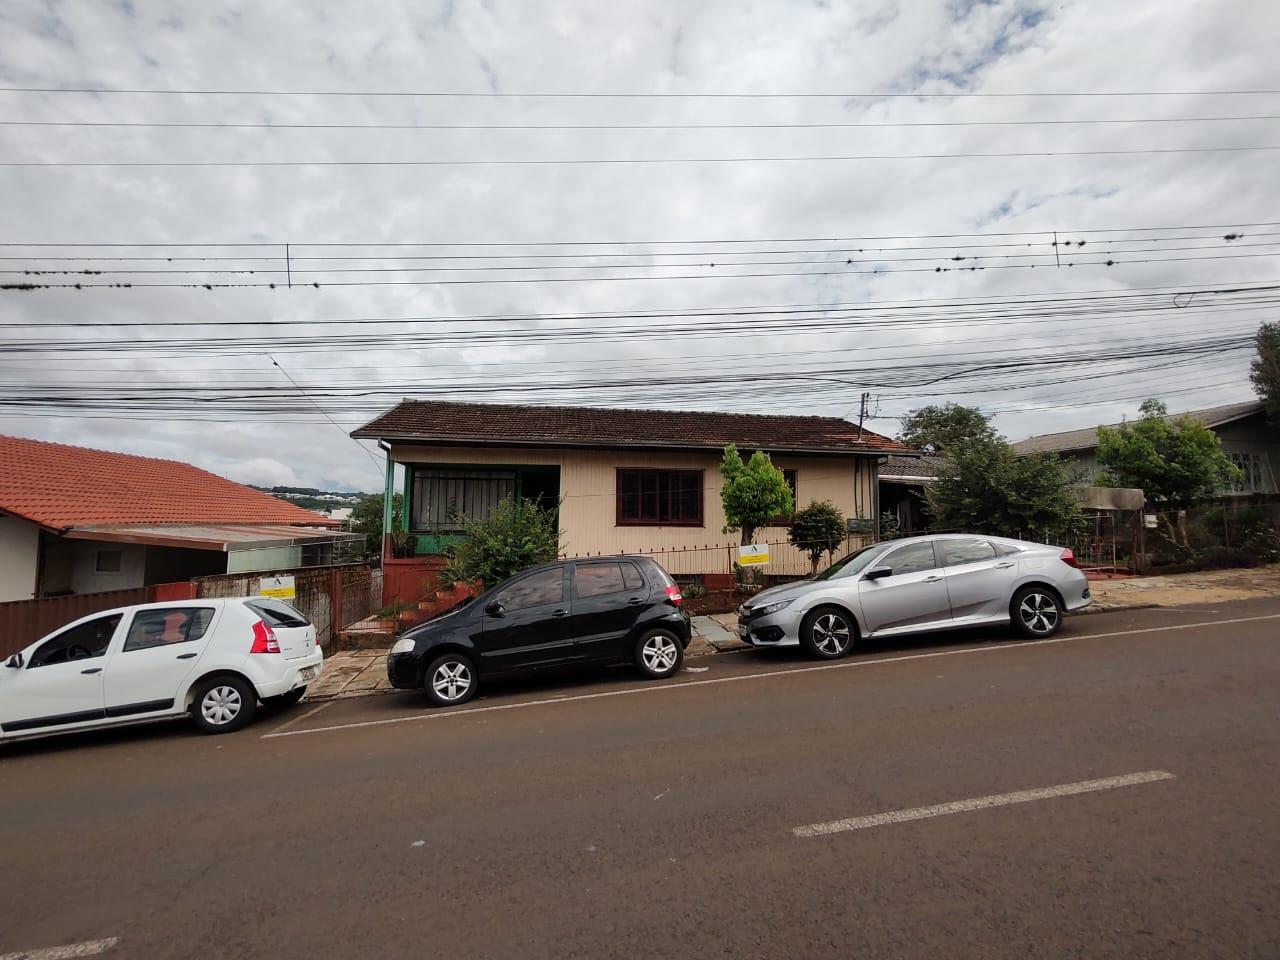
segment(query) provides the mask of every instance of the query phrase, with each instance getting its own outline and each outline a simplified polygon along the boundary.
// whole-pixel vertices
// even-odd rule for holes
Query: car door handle
[[[89,669],[82,670],[82,674],[88,675],[97,674],[101,672],[103,668],[91,668]]]
[[[634,606],[639,605],[643,602],[642,598],[637,597],[633,597],[628,599],[628,604]]]
[[[186,653],[178,655],[176,659],[181,660],[185,660],[194,658],[198,655],[195,653]]]
[[[921,582],[928,583],[932,583],[942,581],[943,577],[935,575],[926,578]]]
[[[562,609],[558,609],[553,612],[552,616],[555,618],[563,618],[568,616],[568,611]]]
[[[1004,562],[996,565],[996,569],[1005,569],[1013,567],[1015,564],[1012,562]]]

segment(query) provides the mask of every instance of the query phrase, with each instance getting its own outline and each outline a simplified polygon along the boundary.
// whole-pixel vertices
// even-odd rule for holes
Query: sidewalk
[[[1093,581],[1090,585],[1095,601],[1084,613],[1103,613],[1116,610],[1203,603],[1218,603],[1280,595],[1280,563],[1258,568],[1226,570],[1164,576],[1123,578]],[[345,650],[326,660],[321,680],[308,691],[307,701],[315,701],[363,696],[393,691],[386,674],[387,649]],[[694,659],[750,648],[737,638],[735,613],[693,617],[693,638],[686,653],[687,658]]]

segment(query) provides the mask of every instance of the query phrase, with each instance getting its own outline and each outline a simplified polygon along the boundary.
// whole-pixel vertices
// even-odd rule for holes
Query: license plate
[[[313,679],[316,675],[317,671],[315,667],[308,667],[302,669],[299,674],[300,679],[305,680]]]
[[[748,636],[749,632],[748,628],[745,625],[739,624],[737,628],[740,637],[746,638]]]

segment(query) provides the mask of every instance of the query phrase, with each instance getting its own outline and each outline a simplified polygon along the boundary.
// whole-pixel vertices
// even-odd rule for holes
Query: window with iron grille
[[[703,470],[631,469],[618,469],[616,485],[617,500],[616,521],[618,526],[661,525],[684,526],[703,526]]]
[[[462,530],[462,517],[474,520],[486,520],[498,504],[515,496],[515,471],[435,468],[416,468],[413,473],[412,500],[410,518],[412,531],[448,532]]]

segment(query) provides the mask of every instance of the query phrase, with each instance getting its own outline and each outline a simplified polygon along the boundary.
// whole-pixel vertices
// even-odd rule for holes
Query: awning
[[[70,528],[62,534],[68,538],[174,547],[213,551],[228,552],[303,545],[338,544],[364,539],[362,534],[286,525],[229,525],[127,525],[79,526]]]

